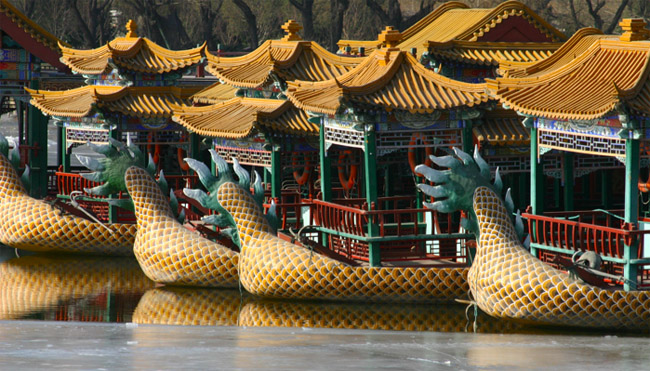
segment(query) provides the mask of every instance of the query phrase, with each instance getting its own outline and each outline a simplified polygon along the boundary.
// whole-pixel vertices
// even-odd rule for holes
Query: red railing
[[[623,258],[624,244],[630,244],[635,240],[639,240],[638,255],[630,258],[640,258],[643,250],[643,235],[650,234],[650,231],[637,230],[630,224],[624,223],[618,228],[611,226],[594,224],[525,213],[521,216],[527,220],[532,242],[561,249],[577,251],[593,251],[606,257]]]

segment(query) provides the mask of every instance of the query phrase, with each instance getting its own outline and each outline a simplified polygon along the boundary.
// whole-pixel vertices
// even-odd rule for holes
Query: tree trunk
[[[301,24],[303,27],[303,39],[308,40],[313,40],[314,36],[313,6],[314,0],[289,0],[291,5],[292,5],[301,12]]]
[[[247,4],[242,0],[233,0],[233,2],[242,12],[246,22],[248,26],[248,32],[250,40],[250,47],[252,51],[257,48],[259,44],[257,30],[257,20],[255,15]]]
[[[344,15],[350,4],[349,0],[331,0],[332,23],[330,37],[330,41],[329,50],[335,54],[338,49],[337,43],[341,38],[343,31],[343,27]]]

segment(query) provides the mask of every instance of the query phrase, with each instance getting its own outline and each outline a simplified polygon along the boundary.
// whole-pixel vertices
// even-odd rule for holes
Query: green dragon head
[[[92,172],[80,174],[83,178],[104,184],[91,188],[84,188],[85,193],[97,196],[107,196],[119,193],[127,193],[125,178],[126,170],[132,166],[143,168],[154,178],[157,166],[149,154],[146,167],[144,155],[138,146],[130,143],[126,144],[110,137],[107,145],[96,145],[88,142],[88,146],[95,152],[104,156],[100,158],[92,156],[77,155],[77,160]],[[164,194],[169,193],[171,208],[182,223],[184,219],[184,212],[178,213],[178,200],[169,186],[161,169],[157,182]],[[110,204],[132,211],[135,210],[131,198],[107,199]]]
[[[478,237],[479,231],[477,219],[473,209],[473,196],[476,189],[480,187],[486,187],[492,189],[497,195],[502,193],[503,184],[497,167],[494,182],[491,182],[491,176],[489,166],[481,156],[476,145],[473,157],[454,146],[454,155],[440,156],[429,156],[435,164],[448,170],[437,170],[423,164],[415,167],[415,171],[421,174],[429,181],[436,185],[418,184],[418,188],[426,195],[434,197],[435,201],[431,203],[425,202],[424,206],[444,213],[448,213],[461,210],[466,212],[467,218],[461,219],[461,226]],[[514,206],[509,188],[505,197],[505,204],[509,213],[513,214]],[[519,236],[523,237],[523,224],[518,210],[514,223]]]
[[[238,179],[236,182],[228,163],[213,149],[209,149],[211,157],[216,166],[216,176],[214,176],[208,167],[202,162],[189,158],[184,159],[188,164],[197,174],[202,184],[208,192],[198,189],[191,189],[185,188],[183,191],[185,195],[197,201],[202,206],[218,213],[202,217],[204,222],[218,226],[223,234],[227,234],[237,246],[241,247],[240,239],[237,231],[236,224],[229,212],[223,208],[216,197],[217,191],[222,184],[228,182],[238,183],[244,189],[250,191],[251,187],[251,178],[249,172],[241,166],[236,158],[233,158],[233,170]],[[254,176],[252,184],[253,192],[253,196],[257,203],[261,206],[264,202],[265,197],[261,179],[257,172],[253,172]],[[269,210],[266,215],[267,219],[275,231],[277,228],[278,222],[275,211],[275,204],[272,202]]]
[[[11,148],[8,141],[6,137],[0,132],[0,151],[4,156],[8,158],[15,170],[20,174],[20,163],[21,161],[19,147],[18,143],[14,139]],[[26,189],[29,190],[30,186],[29,177],[30,169],[28,165],[25,165],[25,168],[21,176],[21,180]]]

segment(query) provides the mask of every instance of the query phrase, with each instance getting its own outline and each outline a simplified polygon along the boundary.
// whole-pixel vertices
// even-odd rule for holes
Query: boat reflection
[[[235,289],[226,290],[220,289],[180,288],[161,287],[147,291],[140,301],[133,315],[133,322],[143,324],[188,325],[215,325],[261,327],[300,327],[354,329],[371,329],[401,331],[423,331],[454,332],[473,331],[476,324],[477,332],[501,333],[518,332],[520,326],[513,322],[497,320],[482,314],[474,321],[474,311],[466,312],[466,305],[451,305],[339,303],[316,301],[293,301],[261,299]]]
[[[154,287],[154,283],[143,274],[134,258],[117,258],[53,255],[31,255],[7,260],[0,263],[0,319],[34,319],[84,321],[127,322],[131,321],[131,314],[139,299],[146,290]]]

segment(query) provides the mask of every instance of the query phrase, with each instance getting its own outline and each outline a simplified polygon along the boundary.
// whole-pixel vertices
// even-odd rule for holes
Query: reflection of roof
[[[538,30],[544,36],[545,40],[530,40],[534,41],[552,41],[557,42],[567,39],[564,35],[523,4],[516,1],[507,1],[494,8],[470,8],[462,3],[453,1],[443,4],[403,32],[402,41],[397,45],[400,49],[408,51],[412,48],[422,49],[427,42],[431,41],[440,43],[452,40],[482,41],[488,33],[494,29],[506,19],[510,17],[522,17],[526,23]],[[341,49],[350,46],[356,50],[359,46],[365,47],[367,53],[381,44],[375,41],[369,42],[365,41],[359,42],[351,40],[341,40],[338,44]]]
[[[525,114],[550,118],[576,120],[584,120],[601,118],[614,109],[618,103],[624,102],[632,109],[643,114],[650,114],[650,86],[648,82],[648,64],[650,60],[650,41],[624,41],[601,38],[594,40],[592,45],[583,53],[563,66],[533,76],[520,78],[499,78],[495,80],[487,80],[489,90],[505,104],[516,110]]]
[[[268,40],[250,54],[239,57],[218,57],[206,52],[208,62],[206,70],[228,84],[244,88],[258,88],[273,82],[271,72],[286,81],[295,80],[318,81],[327,80],[340,75],[350,70],[360,62],[360,58],[343,57],[330,53],[315,42],[301,41]]]
[[[530,134],[521,121],[522,117],[519,116],[514,112],[510,110],[502,110],[500,109],[493,112],[488,112],[482,120],[482,124],[473,127],[473,134],[479,142],[485,142],[490,145],[509,146],[528,146],[530,141]]]
[[[520,62],[531,63],[546,59],[556,50],[562,45],[558,43],[516,43],[494,42],[478,42],[458,41],[454,40],[449,42],[441,43],[429,42],[429,54],[438,59],[445,59],[472,63],[476,64],[497,66],[505,62]]]
[[[135,37],[119,37],[98,48],[89,50],[81,50],[60,46],[63,53],[61,61],[67,65],[75,72],[92,75],[110,72],[110,62],[121,68],[137,72],[157,74],[175,71],[190,66],[199,62],[203,56],[205,45],[192,49],[177,51],[173,51],[162,47],[147,38]]]
[[[61,53],[58,45],[62,42],[55,36],[45,30],[26,16],[6,0],[0,0],[0,29],[19,43],[32,54],[38,57],[44,61],[60,69],[65,69],[64,65],[59,62],[59,57]],[[26,44],[29,39],[35,41],[42,46],[31,48]]]
[[[227,84],[222,84],[218,82],[201,90],[194,94],[191,98],[192,102],[202,104],[213,104],[221,102],[230,99],[234,97],[237,90],[238,89]]]
[[[65,91],[43,91],[26,89],[32,97],[30,103],[48,115],[67,117],[83,117],[89,115],[95,106],[108,111],[117,112],[129,116],[149,118],[170,118],[172,114],[172,105],[179,105],[188,103],[189,97],[199,89],[197,88],[155,87],[88,86]]]
[[[603,35],[600,30],[593,28],[584,28],[579,30],[568,40],[557,49],[556,52],[546,59],[541,61],[535,61],[522,63],[514,60],[507,62],[501,62],[500,69],[505,77],[521,77],[537,75],[556,69],[565,65],[572,60],[586,51],[596,40],[606,38],[615,39],[619,36]]]
[[[288,83],[287,96],[299,108],[320,113],[335,114],[342,104],[357,103],[382,107],[388,110],[397,109],[415,112],[430,112],[437,109],[448,109],[460,106],[472,106],[488,100],[485,90],[485,84],[472,84],[461,82],[444,77],[425,68],[411,55],[398,49],[381,49],[372,53],[356,68],[336,79],[322,82],[307,82],[297,81]]]
[[[260,126],[269,131],[289,133],[296,135],[306,135],[318,133],[318,125],[309,122],[307,114],[303,111],[296,109],[288,100],[245,98],[237,97],[214,105],[197,107],[175,107],[175,113],[173,119],[190,130],[204,136],[235,139],[245,137],[251,134],[255,128]]]

